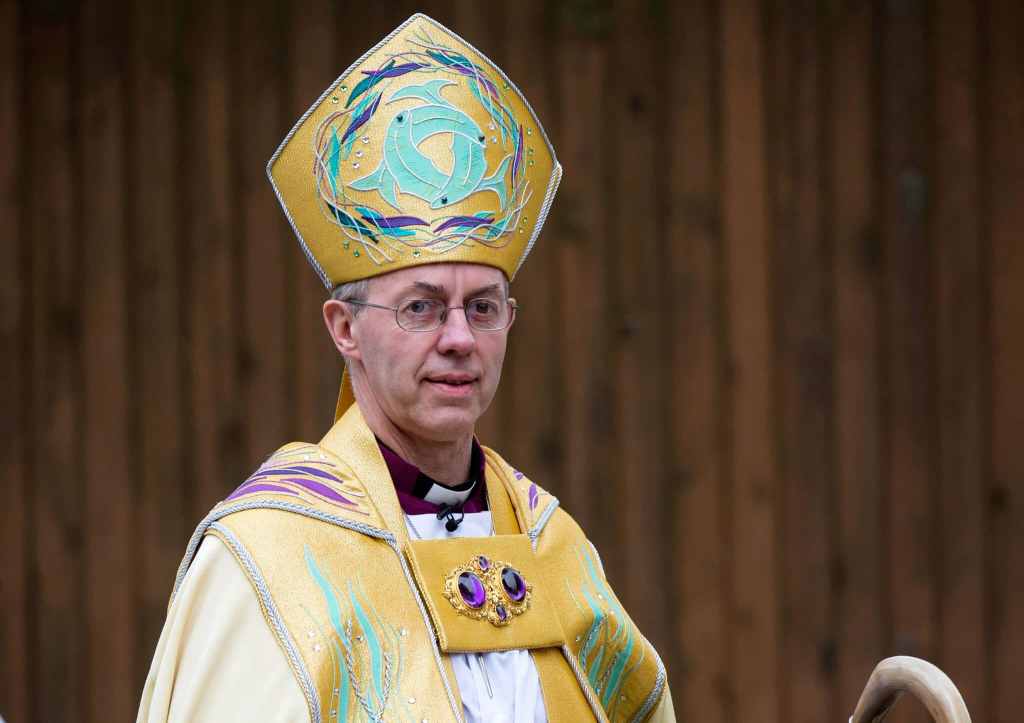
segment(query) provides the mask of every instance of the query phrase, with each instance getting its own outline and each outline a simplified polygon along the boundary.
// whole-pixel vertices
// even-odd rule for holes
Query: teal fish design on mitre
[[[352,189],[363,191],[376,191],[394,208],[400,210],[396,192],[413,195],[429,203],[432,209],[438,209],[458,202],[478,192],[491,191],[497,195],[503,209],[507,204],[506,174],[513,155],[506,156],[492,175],[486,177],[487,165],[485,155],[486,137],[477,124],[465,113],[446,100],[440,91],[454,82],[440,78],[420,85],[404,87],[392,95],[387,104],[406,99],[420,99],[424,104],[399,111],[390,121],[385,136],[382,162],[373,172],[350,183]],[[441,171],[430,158],[420,152],[419,147],[425,140],[440,133],[451,135],[452,166],[450,172]]]

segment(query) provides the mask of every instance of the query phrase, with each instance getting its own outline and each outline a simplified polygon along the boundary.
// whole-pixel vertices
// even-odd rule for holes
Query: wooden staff
[[[907,656],[898,656],[885,659],[876,666],[858,702],[850,723],[880,723],[903,693],[909,692],[925,706],[933,719],[939,723],[970,723],[970,717],[963,699],[955,685],[939,668],[924,660]]]

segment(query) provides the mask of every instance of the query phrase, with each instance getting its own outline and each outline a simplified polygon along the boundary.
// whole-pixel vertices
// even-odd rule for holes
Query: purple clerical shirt
[[[424,498],[433,485],[441,484],[423,473],[392,450],[378,438],[377,442],[389,470],[403,512],[410,515],[432,513],[436,514],[440,509],[440,505],[428,501]],[[463,484],[449,489],[456,491],[464,491],[472,487],[472,492],[462,507],[464,513],[487,511],[487,501],[485,481],[485,463],[483,451],[474,437],[472,442],[470,466],[467,481]]]

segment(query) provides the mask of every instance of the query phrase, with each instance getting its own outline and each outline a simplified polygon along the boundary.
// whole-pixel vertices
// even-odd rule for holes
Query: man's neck
[[[453,442],[439,442],[420,440],[404,432],[388,421],[377,428],[367,419],[371,430],[388,447],[427,476],[445,486],[454,487],[462,484],[466,481],[470,463],[472,446],[472,435]]]
[[[421,472],[442,485],[453,487],[463,484],[467,479],[470,463],[473,437],[471,432],[454,441],[437,441],[424,439],[399,428],[372,399],[363,394],[363,390],[357,385],[355,394],[357,401],[362,397],[365,401],[359,405],[365,421],[376,437],[407,462],[418,468]]]

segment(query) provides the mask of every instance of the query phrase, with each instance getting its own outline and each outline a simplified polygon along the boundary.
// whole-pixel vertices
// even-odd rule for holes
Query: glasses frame
[[[403,305],[417,301],[440,303],[435,299],[426,299],[416,298],[408,299],[398,306],[393,307],[354,299],[342,299],[341,302],[360,306],[393,311],[395,316],[395,322],[398,327],[410,333],[427,333],[438,330],[446,323],[449,311],[459,309],[463,311],[467,326],[475,331],[488,332],[504,331],[512,325],[519,307],[518,303],[515,298],[509,298],[505,300],[511,311],[507,322],[504,326],[491,329],[479,328],[470,321],[467,310],[468,305],[476,301],[494,301],[494,299],[483,297],[476,297],[466,301],[463,305],[443,308],[439,322],[436,326],[426,329],[410,329],[402,325],[399,319],[399,312]]]

